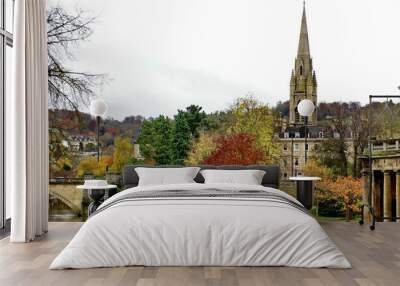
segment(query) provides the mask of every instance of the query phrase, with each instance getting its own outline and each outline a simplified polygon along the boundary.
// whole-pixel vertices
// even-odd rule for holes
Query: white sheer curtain
[[[48,104],[47,51],[46,16],[46,0],[15,0],[14,54],[13,91],[10,104],[11,108],[7,121],[8,130],[7,135],[11,136],[10,144],[5,148],[9,154],[9,162],[6,163],[10,169],[10,182],[12,203],[11,208],[11,233],[10,242],[28,242],[48,231]]]

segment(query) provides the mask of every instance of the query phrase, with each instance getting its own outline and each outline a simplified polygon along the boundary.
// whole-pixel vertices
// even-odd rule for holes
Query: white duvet
[[[72,240],[51,264],[50,269],[108,267],[135,265],[156,266],[280,266],[350,268],[350,264],[314,218],[289,205],[254,199],[210,198],[188,198],[182,199],[154,199],[138,201],[127,201],[116,204],[89,218]],[[295,201],[295,199],[278,190],[261,186],[230,184],[182,184],[174,185],[136,187],[121,192],[104,202],[101,208],[130,192],[162,190],[201,190],[205,188],[222,188],[232,190],[265,190],[284,195]]]

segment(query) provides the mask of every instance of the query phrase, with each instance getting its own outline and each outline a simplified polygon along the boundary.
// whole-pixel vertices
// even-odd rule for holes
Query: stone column
[[[387,170],[388,171],[384,171],[384,182],[383,201],[383,213],[384,217],[392,217],[391,204],[391,172]],[[384,221],[392,221],[389,219],[384,219]]]
[[[362,197],[363,203],[364,205],[368,205],[368,201],[369,183],[369,171],[364,169],[361,173],[362,175],[363,193]],[[371,219],[368,207],[364,207],[364,221],[366,222],[370,222],[371,220]],[[371,191],[372,193],[372,190]]]
[[[371,198],[371,202],[372,206],[376,211],[376,197],[377,197],[375,192],[377,191],[376,188],[375,175],[373,170],[372,172],[372,176],[371,177],[372,183]],[[376,216],[376,213],[375,214]]]
[[[397,170],[396,175],[396,217],[400,217],[400,170]],[[399,222],[400,222],[400,219],[396,220]]]

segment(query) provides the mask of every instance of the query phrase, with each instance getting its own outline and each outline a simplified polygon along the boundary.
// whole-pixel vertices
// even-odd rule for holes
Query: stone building
[[[371,194],[372,200],[372,205],[375,211],[375,215],[378,221],[391,221],[393,220],[388,218],[400,217],[400,139],[389,139],[385,140],[377,140],[372,143],[372,156],[371,160],[372,164],[372,190]],[[368,201],[369,177],[370,172],[369,163],[369,156],[361,156],[360,158],[362,165],[362,173],[364,185],[364,201]]]

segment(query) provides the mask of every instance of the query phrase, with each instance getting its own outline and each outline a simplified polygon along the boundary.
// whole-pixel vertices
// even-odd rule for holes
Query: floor
[[[8,236],[9,236],[10,232],[11,219],[7,219],[5,223],[4,228],[1,228],[0,231],[0,240]]]
[[[353,222],[333,222],[321,223],[324,228],[354,266],[351,270],[329,269],[308,269],[277,267],[131,267],[102,269],[49,271],[48,267],[53,258],[59,253],[80,227],[82,223],[62,223],[50,223],[50,230],[48,234],[32,243],[26,244],[10,244],[7,237],[0,241],[0,285],[5,286],[30,285],[66,285],[70,286],[81,285],[104,285],[169,286],[192,285],[206,286],[219,285],[233,286],[292,285],[400,285],[400,223],[379,223],[375,232],[370,231],[367,226],[360,226]]]

